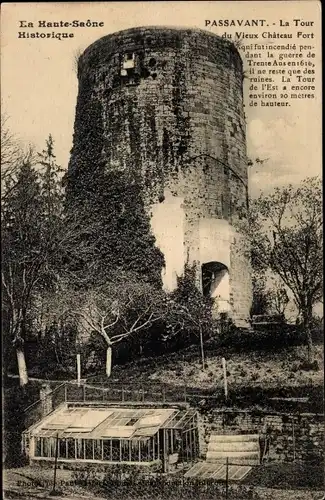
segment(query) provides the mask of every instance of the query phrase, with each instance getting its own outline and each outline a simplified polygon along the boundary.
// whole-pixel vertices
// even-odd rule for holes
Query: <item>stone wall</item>
[[[247,167],[245,125],[242,86],[243,78],[242,63],[239,53],[232,43],[213,34],[199,30],[144,27],[131,29],[106,36],[91,45],[80,58],[78,71],[79,89],[75,126],[74,144],[69,170],[74,172],[82,163],[82,157],[89,146],[88,134],[82,127],[91,106],[95,109],[96,127],[100,132],[101,156],[106,168],[127,171],[131,181],[141,182],[148,211],[157,214],[156,205],[161,203],[166,218],[157,226],[157,216],[151,226],[158,242],[164,237],[170,244],[165,251],[166,269],[164,275],[168,289],[175,283],[175,276],[180,274],[179,263],[174,263],[173,255],[183,255],[183,264],[198,264],[198,281],[203,262],[200,235],[201,220],[205,221],[211,232],[209,259],[229,266],[231,315],[239,327],[247,325],[252,296],[248,253],[242,251],[246,243],[243,234],[228,239],[228,228],[218,236],[221,246],[227,245],[227,258],[222,256],[213,236],[214,220],[227,220],[235,235],[238,220],[246,219],[247,203]],[[175,239],[172,223],[175,218],[180,226]],[[181,202],[173,203],[168,194]],[[171,210],[177,211],[171,219]]]
[[[267,460],[284,462],[299,461],[322,461],[324,457],[324,415],[307,413],[291,415],[278,413],[261,413],[253,412],[213,410],[199,413],[199,427],[201,455],[205,456],[209,439],[211,432],[223,434],[260,434],[264,446],[264,440],[267,436],[268,447]]]

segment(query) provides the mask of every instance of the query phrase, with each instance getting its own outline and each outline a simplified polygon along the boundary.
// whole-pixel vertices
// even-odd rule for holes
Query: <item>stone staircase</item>
[[[229,481],[241,481],[251,471],[252,466],[260,464],[260,455],[259,434],[233,435],[221,435],[212,433],[210,437],[206,457],[206,461],[198,462],[188,471],[185,473],[185,477],[192,477],[220,480],[224,481],[228,478]]]
[[[260,462],[260,455],[259,436],[258,434],[236,435],[227,435],[211,434],[206,455],[206,463],[226,463],[226,459],[228,458],[228,463],[234,465],[258,465]]]

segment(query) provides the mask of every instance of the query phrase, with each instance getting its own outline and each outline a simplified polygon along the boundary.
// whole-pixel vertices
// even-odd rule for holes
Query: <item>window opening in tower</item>
[[[133,53],[126,53],[128,54],[124,54],[122,66],[122,69],[126,70],[131,69],[135,67],[135,54]]]

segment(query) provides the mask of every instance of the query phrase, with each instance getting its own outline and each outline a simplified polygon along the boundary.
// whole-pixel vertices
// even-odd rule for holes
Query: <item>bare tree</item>
[[[271,195],[262,196],[251,205],[251,228],[253,251],[253,264],[259,268],[269,269],[279,277],[292,294],[301,318],[306,340],[309,362],[312,357],[312,340],[310,327],[312,319],[314,305],[323,298],[323,259],[322,200],[321,182],[319,178],[306,178],[299,187],[289,186],[281,189],[277,187]]]
[[[165,297],[163,291],[144,281],[134,274],[117,269],[110,277],[106,284],[86,290],[77,290],[67,289],[58,295],[56,305],[52,307],[52,311],[57,311],[56,318],[63,315],[72,319],[77,319],[79,330],[89,335],[94,332],[103,338],[106,344],[106,375],[110,378],[112,366],[112,350],[115,345],[133,336],[139,339],[157,323],[164,321],[167,311]]]
[[[78,68],[80,57],[83,52],[84,51],[80,48],[79,48],[75,50],[73,56],[73,68],[75,73],[78,74]]]
[[[8,124],[9,118],[4,112],[1,116],[1,177],[2,199],[4,199],[14,187],[16,182],[17,173],[22,163],[26,163],[31,162],[34,154],[31,146],[24,148],[19,140],[11,131]]]
[[[13,176],[22,157],[23,152],[21,145],[15,136],[11,132],[8,125],[8,116],[5,114],[1,114],[1,182],[5,181],[9,177]]]

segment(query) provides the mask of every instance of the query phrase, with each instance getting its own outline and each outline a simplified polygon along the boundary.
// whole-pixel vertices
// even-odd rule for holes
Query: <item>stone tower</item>
[[[248,190],[245,126],[243,103],[243,73],[241,57],[232,43],[213,34],[199,30],[156,27],[144,27],[126,30],[103,37],[87,48],[80,58],[78,68],[79,90],[76,113],[74,143],[69,169],[77,177],[82,174],[83,156],[93,154],[92,148],[96,147],[107,169],[135,172],[141,179],[145,201],[151,216],[151,226],[158,246],[164,254],[166,265],[163,277],[164,287],[170,290],[176,286],[177,276],[182,275],[186,264],[196,266],[198,283],[204,293],[215,298],[216,311],[229,314],[238,326],[247,326],[252,294],[248,243],[244,233],[237,230],[247,217]],[[99,130],[100,140],[89,148],[92,130]]]

